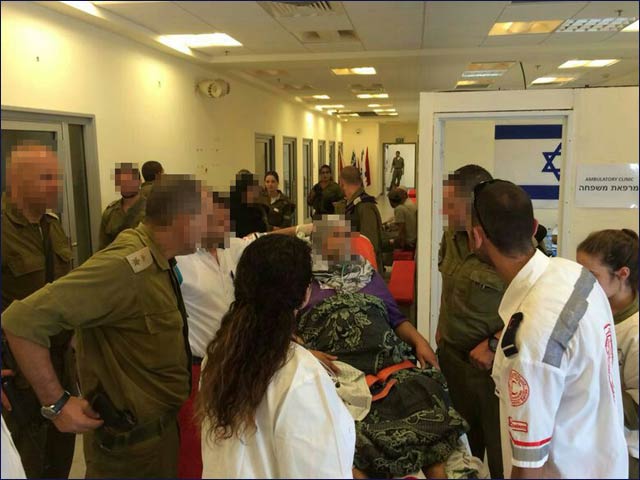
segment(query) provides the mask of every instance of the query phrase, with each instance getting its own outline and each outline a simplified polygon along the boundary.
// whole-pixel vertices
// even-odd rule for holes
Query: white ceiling
[[[452,90],[469,62],[522,61],[527,88],[547,88],[529,85],[537,77],[557,72],[557,66],[569,59],[622,58],[618,64],[602,69],[579,70],[580,77],[563,87],[638,85],[638,33],[560,33],[488,37],[488,33],[495,22],[611,17],[619,16],[638,17],[638,1],[601,1],[597,2],[551,1],[514,2],[502,1],[462,2],[382,1],[357,1],[329,2],[333,11],[322,15],[274,18],[267,11],[271,2],[239,1],[178,1],[174,2],[117,1],[113,2],[93,2],[100,11],[100,20],[58,2],[40,2],[44,5],[109,29],[198,63],[207,65],[215,72],[246,80],[289,97],[328,93],[332,99],[315,103],[344,104],[347,110],[368,110],[367,103],[392,103],[399,112],[399,117],[381,117],[382,121],[417,121],[419,92]],[[223,31],[242,43],[242,47],[221,47],[198,49],[191,57],[169,49],[156,41],[157,35],[209,33]],[[351,91],[350,84],[366,86],[380,82],[391,97],[387,100],[358,100]],[[493,84],[489,89],[523,89],[525,85],[520,66],[517,62],[507,73]],[[378,73],[374,76],[334,76],[330,67],[374,66]],[[320,38],[313,42],[302,41],[303,32],[317,32]],[[312,86],[313,90],[297,92],[282,85],[306,85]],[[254,74],[259,69],[281,70],[276,76]],[[354,31],[355,38],[340,39],[337,30]]]

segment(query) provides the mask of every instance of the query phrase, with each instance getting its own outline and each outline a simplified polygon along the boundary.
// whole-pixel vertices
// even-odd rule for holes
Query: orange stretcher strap
[[[385,368],[379,371],[377,375],[366,375],[366,382],[368,387],[370,388],[375,384],[379,382],[385,383],[391,374],[404,369],[417,368],[414,364],[408,360],[402,362]],[[385,387],[378,393],[371,398],[375,401],[386,397],[390,391],[391,387],[398,382],[394,379],[393,379],[386,383]]]
[[[388,394],[390,390],[397,382],[397,380],[393,379],[391,379],[380,392],[373,396],[372,397],[372,401],[374,402],[381,399],[385,398]]]

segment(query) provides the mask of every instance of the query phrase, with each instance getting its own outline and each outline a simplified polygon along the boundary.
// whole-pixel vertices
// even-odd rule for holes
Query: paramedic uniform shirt
[[[249,237],[245,239],[231,238],[229,248],[217,248],[217,260],[209,251],[202,249],[190,255],[176,257],[178,267],[181,273],[183,280],[181,287],[183,298],[188,315],[189,331],[189,341],[193,356],[204,358],[207,346],[213,339],[220,326],[222,318],[227,312],[234,299],[234,277],[238,262],[245,248],[253,241]]]
[[[507,358],[502,349],[505,345],[505,334],[501,339],[494,363],[493,376],[500,401],[500,416],[504,472],[509,477],[512,465],[524,468],[544,468],[542,478],[627,478],[627,451],[623,428],[621,393],[613,318],[606,296],[592,275],[576,263],[560,258],[550,259],[537,250],[535,254],[516,276],[505,292],[499,312],[506,326],[515,313],[522,312],[523,318],[515,337],[516,354]]]
[[[352,465],[355,449],[355,428],[353,419],[338,395],[331,379],[319,362],[303,347],[292,343],[289,360],[273,377],[255,413],[256,431],[249,431],[240,439],[235,435],[217,443],[208,436],[209,425],[205,422],[202,429],[203,478],[353,478]]]

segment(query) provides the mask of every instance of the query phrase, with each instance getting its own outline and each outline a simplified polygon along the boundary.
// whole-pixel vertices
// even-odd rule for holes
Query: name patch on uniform
[[[144,270],[150,266],[153,262],[152,255],[148,247],[145,247],[125,257],[126,258],[134,272],[138,273]]]
[[[524,421],[516,420],[509,416],[508,419],[508,423],[509,427],[511,430],[520,432],[524,433],[528,433],[528,423]]]
[[[508,381],[510,402],[513,407],[517,407],[523,405],[528,400],[529,394],[529,385],[525,378],[518,372],[513,369],[510,372]]]

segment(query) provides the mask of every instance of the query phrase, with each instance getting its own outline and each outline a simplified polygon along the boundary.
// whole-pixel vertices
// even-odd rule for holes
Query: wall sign
[[[576,191],[576,206],[592,208],[638,208],[639,200],[639,164],[628,163],[630,164],[607,164],[579,165],[577,170]]]

